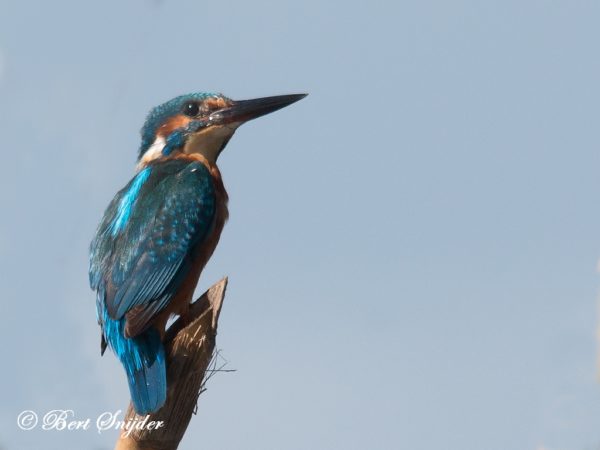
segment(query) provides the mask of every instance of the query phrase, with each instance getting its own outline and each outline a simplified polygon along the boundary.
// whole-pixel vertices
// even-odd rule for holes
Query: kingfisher
[[[278,110],[303,98],[306,94],[284,95],[237,101],[215,93],[194,93],[176,97],[151,110],[141,130],[141,139],[135,175],[115,196],[106,209],[90,246],[89,282],[96,295],[97,321],[101,328],[101,355],[109,346],[125,368],[132,402],[136,413],[143,415],[159,410],[165,402],[167,391],[165,349],[163,343],[167,322],[172,315],[184,316],[188,313],[194,291],[202,271],[215,249],[228,216],[228,198],[217,163],[217,159],[239,126],[250,120]]]

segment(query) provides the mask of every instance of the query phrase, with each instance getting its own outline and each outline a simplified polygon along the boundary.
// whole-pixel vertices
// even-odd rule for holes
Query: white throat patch
[[[223,146],[231,137],[240,124],[239,123],[224,125],[213,125],[198,132],[189,137],[182,151],[187,154],[200,154],[206,158],[211,163],[215,163]]]
[[[162,152],[166,144],[165,138],[159,135],[153,143],[144,154],[140,160],[137,167],[139,170],[144,167],[153,160],[154,160],[162,156]]]

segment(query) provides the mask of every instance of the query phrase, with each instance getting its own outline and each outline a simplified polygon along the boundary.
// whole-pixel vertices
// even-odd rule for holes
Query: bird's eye
[[[197,116],[200,110],[200,107],[198,103],[193,102],[189,102],[184,105],[184,114],[190,117],[192,117]]]

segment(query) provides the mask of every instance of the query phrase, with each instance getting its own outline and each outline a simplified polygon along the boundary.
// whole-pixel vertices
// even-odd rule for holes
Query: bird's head
[[[200,154],[213,164],[238,127],[245,122],[282,108],[303,98],[306,94],[285,95],[238,101],[230,99],[220,94],[204,93],[195,93],[177,97],[151,110],[141,131],[142,141],[139,153],[139,162],[142,166],[157,158],[178,153]]]

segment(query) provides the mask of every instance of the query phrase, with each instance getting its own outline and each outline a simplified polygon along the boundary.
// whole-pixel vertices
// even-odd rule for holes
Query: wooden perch
[[[218,320],[228,280],[224,278],[213,286],[191,305],[190,314],[175,321],[167,331],[164,339],[167,358],[167,399],[165,404],[157,413],[150,414],[146,422],[155,421],[162,421],[165,425],[154,430],[142,429],[135,429],[127,436],[121,433],[114,450],[175,450],[181,441],[196,407],[199,395],[203,387],[203,382],[212,359],[215,346]],[[141,423],[146,417],[137,415],[130,402],[125,418],[125,423],[135,420]]]

